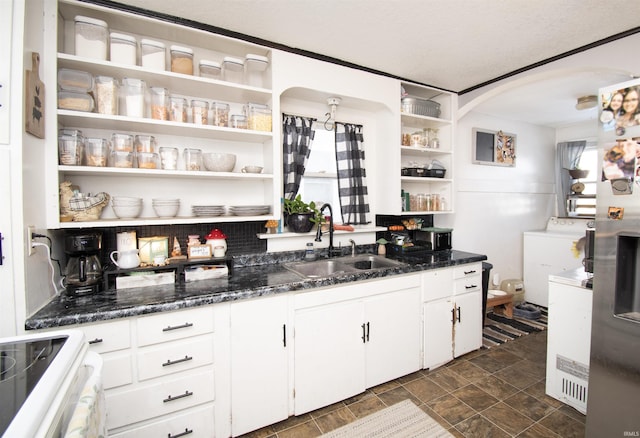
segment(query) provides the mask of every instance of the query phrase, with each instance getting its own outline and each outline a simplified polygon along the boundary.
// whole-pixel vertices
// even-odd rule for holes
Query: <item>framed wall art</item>
[[[499,131],[495,131],[478,128],[473,128],[472,133],[473,163],[477,164],[514,167],[516,163],[516,135]]]

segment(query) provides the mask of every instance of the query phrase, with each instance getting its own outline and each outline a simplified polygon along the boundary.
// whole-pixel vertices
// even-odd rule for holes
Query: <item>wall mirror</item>
[[[495,131],[478,128],[473,128],[472,133],[473,163],[477,164],[514,167],[516,163],[516,135],[499,131]]]

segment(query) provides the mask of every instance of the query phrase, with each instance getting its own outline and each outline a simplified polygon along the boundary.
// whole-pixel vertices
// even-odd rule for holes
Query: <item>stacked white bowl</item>
[[[122,219],[126,219],[137,218],[140,214],[142,210],[143,204],[142,198],[121,196],[112,196],[112,206],[114,213],[118,218]]]
[[[180,199],[171,199],[153,198],[152,201],[152,205],[155,212],[158,217],[167,218],[171,217],[175,217],[178,213],[180,205]]]

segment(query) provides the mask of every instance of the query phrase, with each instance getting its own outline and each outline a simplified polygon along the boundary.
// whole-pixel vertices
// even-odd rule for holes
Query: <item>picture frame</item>
[[[510,167],[515,167],[516,163],[516,142],[517,138],[516,134],[503,132],[502,130],[497,131],[478,128],[472,128],[472,142],[473,164],[475,164]]]
[[[207,244],[201,244],[199,245],[192,245],[188,246],[188,259],[199,259],[212,258],[212,250],[211,245]]]

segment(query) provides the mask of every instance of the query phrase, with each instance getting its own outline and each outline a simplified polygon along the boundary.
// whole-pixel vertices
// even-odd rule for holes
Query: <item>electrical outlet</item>
[[[31,225],[30,225],[28,226],[27,227],[27,237],[26,241],[27,251],[29,256],[33,255],[34,251],[33,242],[33,235],[35,232],[35,226]]]

